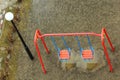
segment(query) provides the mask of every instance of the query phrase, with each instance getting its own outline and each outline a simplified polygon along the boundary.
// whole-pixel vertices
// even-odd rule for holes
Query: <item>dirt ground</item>
[[[19,52],[18,63],[18,67],[16,75],[16,80],[120,80],[120,52],[120,45],[119,36],[120,28],[119,30],[120,20],[120,0],[33,0],[32,3],[31,9],[29,14],[29,18],[26,18],[26,23],[28,23],[28,26],[26,26],[26,30],[22,31],[21,32],[31,51],[35,58],[34,61],[31,61],[26,53],[26,52],[22,46]],[[43,34],[48,33],[70,32],[93,32],[100,33],[103,26],[104,27],[106,28],[108,32],[112,42],[115,47],[115,51],[114,53],[110,52],[110,48],[107,44],[109,52],[112,64],[113,64],[114,72],[112,73],[109,72],[109,68],[107,64],[99,70],[95,72],[91,73],[87,73],[78,71],[77,68],[71,71],[63,71],[59,65],[57,55],[51,42],[49,38],[45,38],[48,46],[51,51],[51,54],[47,55],[41,44],[41,42],[39,42],[39,47],[41,51],[44,63],[45,63],[45,68],[47,69],[47,73],[48,74],[44,75],[41,69],[41,65],[39,64],[39,60],[35,49],[33,41],[35,32],[36,29],[40,29]],[[102,49],[100,39],[101,38],[91,37],[91,41],[92,41],[94,47],[98,49]],[[72,47],[72,49],[76,49],[76,44],[74,44],[74,39],[72,38],[66,38],[68,42],[68,45]],[[84,37],[80,37],[81,42],[82,40],[82,46],[87,48],[88,44],[86,42],[86,38]],[[61,44],[60,39],[61,38],[56,38],[56,40],[60,47],[64,48],[63,44]]]

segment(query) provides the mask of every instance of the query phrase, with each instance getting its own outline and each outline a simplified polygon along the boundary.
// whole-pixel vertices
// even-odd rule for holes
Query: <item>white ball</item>
[[[7,12],[5,15],[5,19],[9,21],[13,20],[14,16],[12,12]]]

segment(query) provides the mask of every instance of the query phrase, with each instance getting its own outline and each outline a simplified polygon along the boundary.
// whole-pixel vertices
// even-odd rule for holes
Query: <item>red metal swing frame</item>
[[[41,66],[42,66],[42,70],[44,73],[45,75],[46,73],[46,69],[45,69],[41,54],[39,47],[38,48],[38,43],[37,42],[39,38],[42,42],[42,44],[43,44],[45,49],[48,54],[49,54],[49,51],[44,39],[45,37],[54,36],[78,36],[89,35],[101,37],[101,43],[103,47],[104,52],[106,57],[106,59],[108,63],[110,72],[114,71],[113,70],[113,68],[110,60],[106,46],[104,40],[104,35],[105,35],[108,41],[113,52],[114,52],[115,48],[114,48],[108,35],[105,28],[102,28],[102,30],[101,34],[93,33],[94,32],[84,33],[64,33],[50,34],[41,34],[40,30],[37,29],[35,33],[34,40],[34,44],[36,48],[36,52],[37,51]]]

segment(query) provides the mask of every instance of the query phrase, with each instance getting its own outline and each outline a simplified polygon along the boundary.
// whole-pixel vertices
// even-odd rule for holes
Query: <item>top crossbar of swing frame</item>
[[[101,34],[99,34],[91,32],[92,33],[61,33],[49,34],[38,35],[39,38],[43,37],[52,36],[76,36],[89,35],[97,36],[101,37]]]

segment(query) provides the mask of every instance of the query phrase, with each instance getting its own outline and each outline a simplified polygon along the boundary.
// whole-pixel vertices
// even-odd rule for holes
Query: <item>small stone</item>
[[[0,47],[1,52],[2,51],[5,51],[7,49],[4,47]]]
[[[9,10],[12,10],[14,8],[10,7],[9,6]]]
[[[9,53],[7,56],[8,61],[11,57],[11,55]]]
[[[8,2],[5,2],[6,5],[8,5]]]
[[[3,24],[3,20],[1,20],[0,24]]]
[[[0,59],[0,64],[2,62],[3,58],[2,56]]]
[[[0,19],[4,18],[3,17],[2,13],[1,15],[0,13]]]
[[[3,16],[5,13],[5,9],[3,12]]]

